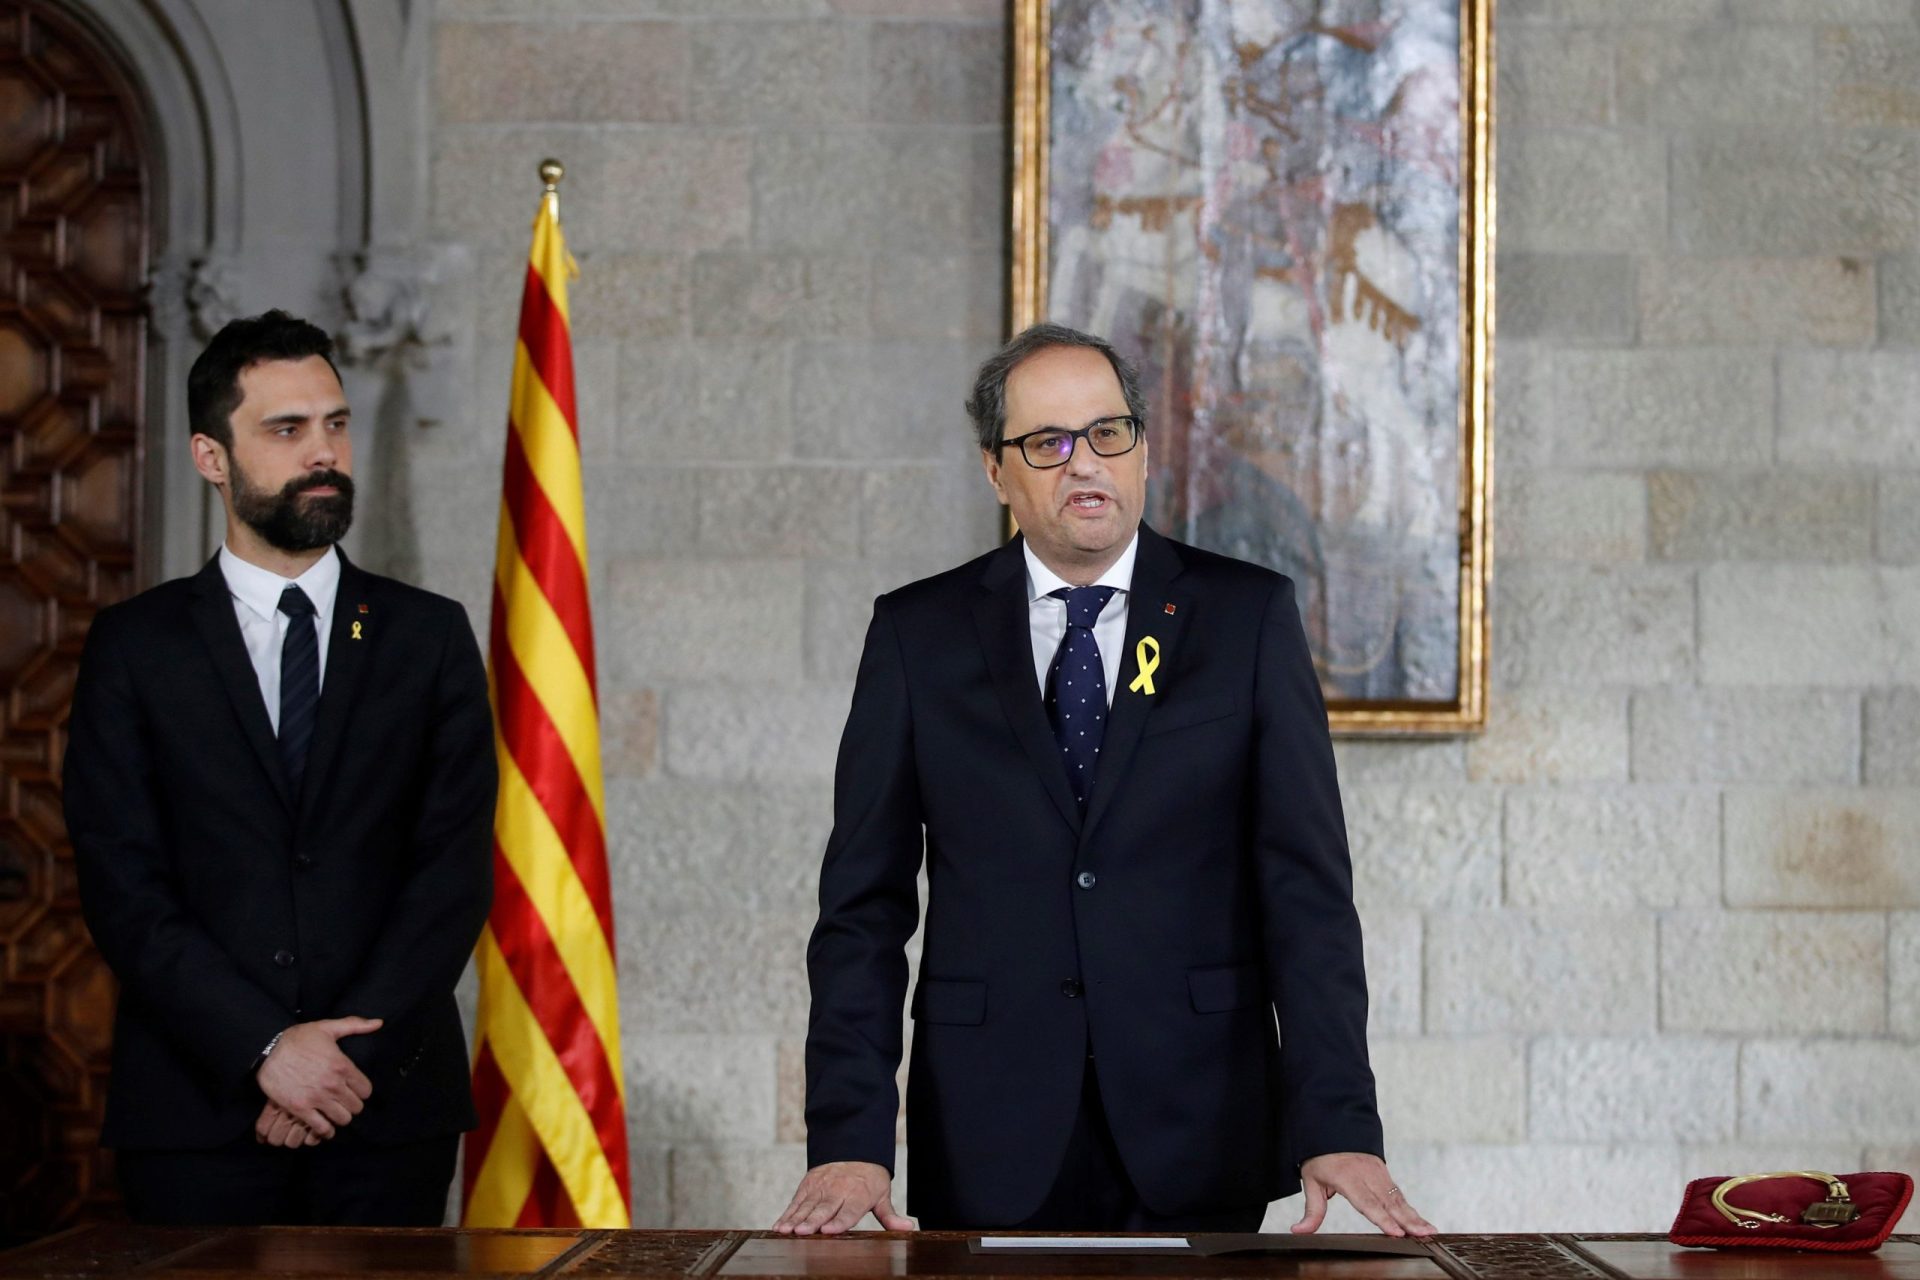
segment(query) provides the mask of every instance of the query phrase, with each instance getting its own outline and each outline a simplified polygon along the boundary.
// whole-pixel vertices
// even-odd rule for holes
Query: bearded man
[[[459,604],[356,568],[338,548],[353,508],[351,416],[325,332],[280,310],[226,324],[191,367],[188,390],[194,464],[225,504],[225,544],[199,574],[160,585],[98,614],[86,638],[65,759],[65,808],[87,925],[120,983],[103,1145],[115,1149],[119,1180],[134,1219],[150,1223],[439,1225],[460,1134],[474,1125],[464,1034],[452,991],[486,918],[491,895],[491,825],[497,781],[484,667]]]

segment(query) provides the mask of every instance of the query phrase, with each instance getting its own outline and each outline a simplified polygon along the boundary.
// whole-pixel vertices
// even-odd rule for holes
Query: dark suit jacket
[[[1288,579],[1252,565],[1171,542],[1141,526],[1122,664],[1095,789],[1083,821],[1070,794],[1034,676],[1024,560],[1018,540],[969,564],[878,599],[837,763],[834,827],[822,865],[820,917],[808,950],[812,1003],[807,1048],[809,1163],[852,1159],[892,1166],[907,941],[918,917],[915,881],[924,843],[929,892],[908,1089],[909,1193],[914,1211],[971,1221],[1017,1223],[1036,1209],[1055,1178],[1076,1115],[1089,1047],[1095,1053],[1104,1106],[1127,1170],[1147,1206],[1164,1214],[1244,1206],[1292,1193],[1299,1163],[1322,1152],[1383,1150],[1365,1041],[1366,991],[1350,868],[1325,712]],[[1140,639],[1159,642],[1153,693],[1131,690]]]
[[[464,611],[457,603],[357,569],[343,559],[317,721],[301,792],[293,795],[217,559],[192,578],[171,581],[100,613],[89,631],[75,691],[65,766],[65,807],[86,921],[120,983],[104,1144],[131,1149],[202,1149],[244,1137],[264,1104],[251,1067],[270,1037],[293,1023],[350,1014],[385,1019],[382,1030],[340,1042],[374,1084],[371,1102],[338,1139],[387,1143],[460,1132],[474,1125],[465,1038],[452,992],[489,909],[496,770],[484,669]]]

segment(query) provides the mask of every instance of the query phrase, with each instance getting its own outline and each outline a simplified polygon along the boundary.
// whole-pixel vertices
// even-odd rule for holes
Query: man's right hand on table
[[[296,1024],[281,1034],[256,1072],[257,1083],[270,1101],[321,1139],[328,1139],[360,1113],[372,1091],[371,1082],[337,1045],[340,1038],[377,1031],[383,1023],[377,1019],[348,1017]]]
[[[891,1202],[891,1176],[884,1166],[868,1162],[840,1161],[815,1166],[806,1173],[788,1207],[772,1227],[778,1233],[805,1236],[814,1234],[833,1235],[851,1230],[870,1210],[884,1230],[909,1231],[916,1229],[915,1222],[896,1211]]]

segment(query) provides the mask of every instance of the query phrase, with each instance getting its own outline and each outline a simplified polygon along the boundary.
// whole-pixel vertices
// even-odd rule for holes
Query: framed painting
[[[1015,331],[1043,318],[1104,335],[1140,365],[1148,401],[1151,466],[1147,521],[1169,537],[1280,569],[1292,578],[1336,733],[1455,735],[1485,722],[1489,540],[1493,225],[1491,0],[1014,0],[1011,323]]]

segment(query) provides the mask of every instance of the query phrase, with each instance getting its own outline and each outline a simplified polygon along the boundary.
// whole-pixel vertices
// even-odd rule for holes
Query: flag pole
[[[582,463],[567,282],[576,273],[557,214],[563,164],[549,157],[537,166],[543,189],[532,229],[509,403],[489,653],[500,790],[495,819],[493,905],[476,954],[481,986],[472,1084],[478,1124],[465,1145],[462,1220],[467,1226],[624,1228],[630,1224],[630,1175],[594,653]]]

